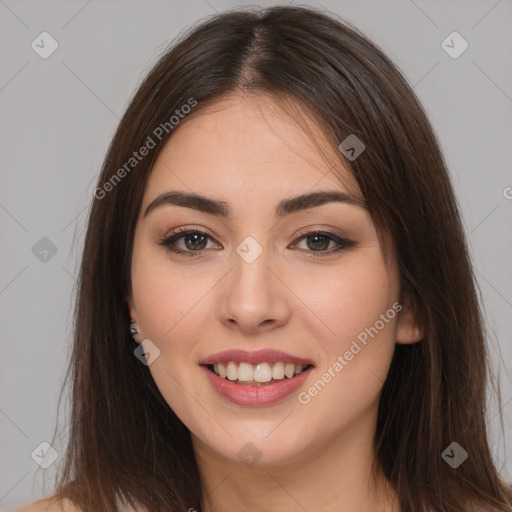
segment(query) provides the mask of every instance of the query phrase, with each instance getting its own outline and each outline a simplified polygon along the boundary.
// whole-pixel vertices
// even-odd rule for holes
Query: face
[[[281,111],[277,102],[265,96],[231,97],[205,108],[181,124],[161,152],[148,179],[136,228],[131,270],[133,297],[126,298],[138,333],[135,338],[154,358],[148,367],[164,399],[192,433],[193,443],[227,460],[240,461],[245,455],[261,458],[258,464],[271,466],[298,461],[337,440],[348,439],[373,425],[380,393],[396,342],[407,343],[421,339],[411,314],[400,303],[400,282],[394,260],[387,269],[372,219],[360,201],[361,195],[349,171],[337,161],[335,170],[301,126]],[[162,195],[173,192],[203,196],[220,204],[192,201],[184,196],[162,200]],[[320,192],[331,195],[306,201],[289,201],[299,196]],[[316,141],[328,148],[319,129],[310,121]]]

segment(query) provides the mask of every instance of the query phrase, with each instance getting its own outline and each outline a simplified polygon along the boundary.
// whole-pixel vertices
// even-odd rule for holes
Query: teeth
[[[248,363],[244,362],[239,363],[238,374],[238,380],[243,381],[253,381],[254,374],[254,370],[252,365]]]
[[[244,362],[237,363],[233,361],[218,363],[213,365],[214,372],[222,378],[226,378],[231,381],[250,382],[266,383],[272,380],[282,380],[285,378],[291,378],[302,373],[306,369],[307,365],[281,362],[269,363],[265,362],[254,365]]]
[[[306,366],[301,364],[297,364],[295,368],[295,375],[297,375],[301,373],[305,368]]]
[[[273,367],[272,370],[272,375],[273,379],[283,379],[284,377],[284,363],[280,362],[276,362]]]
[[[233,381],[238,379],[238,371],[237,364],[234,362],[229,362],[227,366],[227,371],[226,369],[227,377],[229,380]]]
[[[287,363],[285,367],[284,374],[285,372],[286,377],[291,378],[294,376],[295,370],[295,365],[290,363]]]
[[[215,365],[214,366],[214,371],[222,378],[226,378],[227,374],[225,365],[223,363],[219,363]]]
[[[270,364],[266,363],[262,363],[255,366],[254,372],[254,380],[258,382],[269,382],[272,378],[272,370]],[[240,380],[246,380],[241,378],[240,378]]]

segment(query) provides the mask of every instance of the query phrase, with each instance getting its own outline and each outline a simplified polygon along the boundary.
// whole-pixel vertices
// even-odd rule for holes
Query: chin
[[[220,439],[206,438],[201,438],[202,443],[207,445],[210,450],[214,451],[217,455],[234,462],[238,462],[248,467],[268,467],[281,466],[293,463],[302,458],[307,450],[307,444],[303,436],[299,437],[297,430],[281,429],[279,433],[271,431],[280,423],[275,421],[266,423],[256,422],[244,422],[243,428],[226,425],[226,429],[231,433],[232,437],[224,436]]]

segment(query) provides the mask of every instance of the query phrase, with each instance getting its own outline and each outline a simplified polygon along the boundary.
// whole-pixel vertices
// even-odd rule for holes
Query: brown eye
[[[181,254],[189,256],[198,256],[206,250],[209,239],[213,240],[211,236],[204,232],[198,230],[182,229],[162,239],[158,244],[164,247],[169,251],[176,254]],[[355,246],[355,242],[347,239],[341,238],[333,233],[320,231],[316,230],[303,233],[298,239],[299,242],[305,240],[307,249],[300,249],[305,252],[310,253],[314,256],[330,255],[345,249]],[[333,242],[336,244],[335,248],[328,250]],[[180,248],[177,243],[183,240],[183,244]]]
[[[179,254],[183,254],[189,256],[195,256],[204,251],[207,245],[207,241],[212,238],[207,234],[197,230],[180,230],[161,240],[159,244],[171,252]],[[177,247],[177,242],[182,240],[183,238],[184,248]]]
[[[310,231],[300,235],[299,242],[305,240],[308,249],[306,252],[318,253],[321,257],[322,253],[330,254],[355,246],[355,242],[350,240],[341,238],[334,234],[329,232],[317,231]],[[331,250],[327,250],[332,242],[335,242],[338,246]]]
[[[197,233],[193,233],[182,235],[185,243],[185,245],[188,249],[193,250],[204,249],[206,245],[205,240],[206,242],[207,236]]]

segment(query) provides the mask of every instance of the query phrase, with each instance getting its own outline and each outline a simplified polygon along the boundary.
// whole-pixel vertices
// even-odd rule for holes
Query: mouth
[[[242,386],[247,386],[260,387],[269,386],[280,382],[292,380],[305,373],[311,371],[314,366],[313,364],[297,364],[287,361],[265,362],[254,364],[241,361],[225,361],[220,363],[202,365],[217,376],[234,384]]]
[[[290,354],[274,349],[263,349],[252,351],[235,349],[224,351],[210,356],[200,361],[199,365],[212,388],[224,399],[240,406],[255,407],[264,407],[276,404],[292,396],[300,388],[305,385],[315,367],[314,361],[297,355]]]

